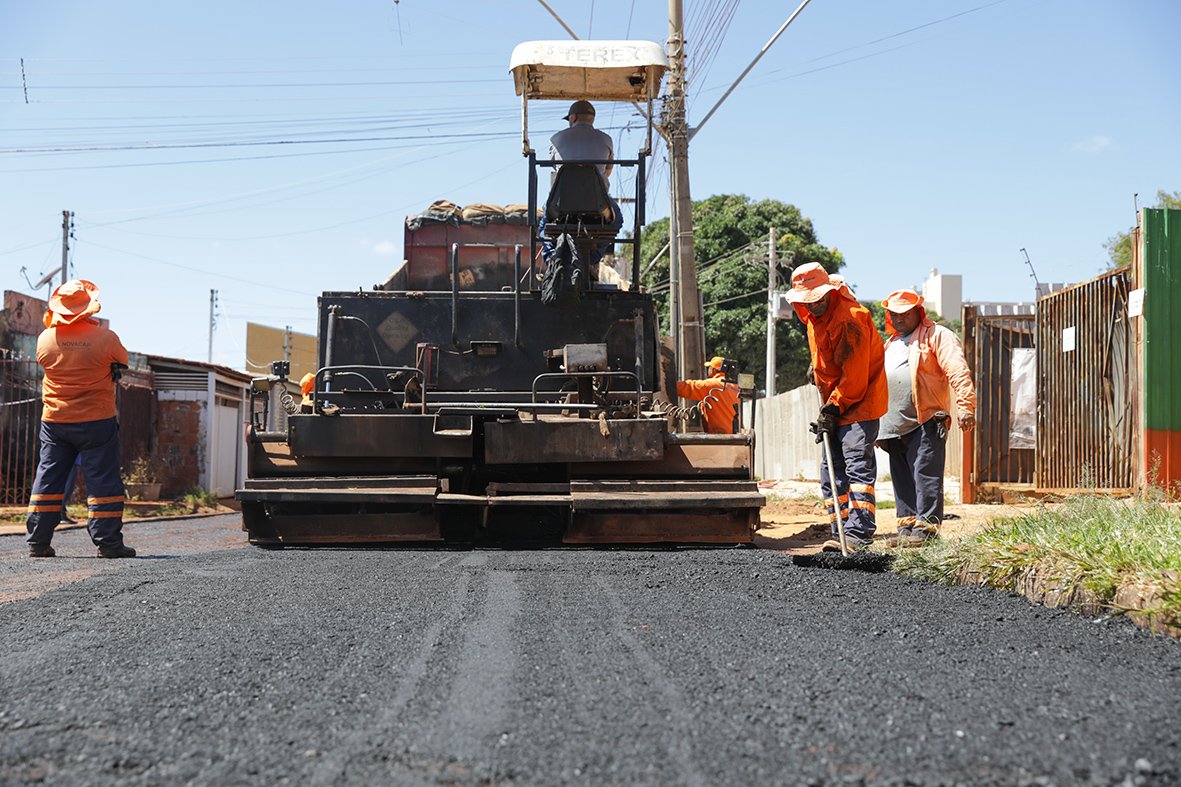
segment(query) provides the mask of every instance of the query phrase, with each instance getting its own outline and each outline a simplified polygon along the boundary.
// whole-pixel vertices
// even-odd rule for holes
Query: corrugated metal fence
[[[22,505],[28,502],[37,462],[41,416],[41,368],[35,361],[4,358],[0,360],[0,504]]]
[[[1178,347],[1181,336],[1181,209],[1143,209],[1143,256],[1138,260],[1140,275],[1138,282],[1143,298],[1143,418],[1144,440],[1141,463],[1147,482],[1169,490],[1176,497],[1181,497],[1181,352]]]
[[[818,480],[821,449],[808,425],[818,416],[819,404],[816,388],[809,384],[775,396],[758,400],[755,404],[755,473],[760,479],[777,480]],[[946,450],[945,478],[959,478],[962,446],[960,430],[954,425],[956,412],[953,404],[953,426],[949,433]],[[877,454],[879,483],[889,475],[889,466],[886,454],[879,450]],[[744,406],[743,424],[751,424],[748,401]]]
[[[981,315],[976,306],[966,305],[963,310],[964,349],[977,393],[977,426],[971,437],[970,456],[971,468],[970,491],[965,484],[965,500],[975,500],[982,492],[986,498],[988,488],[1003,485],[1032,485],[1034,481],[1034,455],[1032,434],[1025,440],[1015,436],[1015,416],[1020,407],[1014,408],[1013,373],[1015,352],[1034,348],[1035,315]],[[1027,406],[1032,410],[1035,401],[1031,395]]]
[[[28,502],[39,458],[39,432],[41,420],[41,368],[34,360],[0,359],[0,505],[23,505]],[[125,468],[135,457],[150,456],[154,446],[155,394],[151,372],[127,371],[120,383],[118,406],[122,462]],[[78,483],[84,488],[84,475]]]
[[[1136,485],[1137,413],[1139,389],[1134,352],[1134,338],[1128,314],[1129,270],[1121,269],[1039,299],[1037,312],[1038,424],[1036,441],[1035,484],[1040,491],[1061,491],[1085,489],[1130,493]]]

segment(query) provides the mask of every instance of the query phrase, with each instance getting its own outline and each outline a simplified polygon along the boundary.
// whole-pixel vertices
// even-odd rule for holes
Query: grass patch
[[[217,508],[219,502],[217,497],[214,493],[199,487],[194,487],[189,490],[154,513],[155,516],[171,516],[195,513],[204,508]]]
[[[1151,607],[1141,610],[1149,619],[1158,616],[1174,625],[1181,620],[1181,512],[1174,506],[1152,497],[1122,500],[1091,496],[1075,496],[1053,509],[1043,506],[1023,515],[994,519],[984,530],[959,540],[941,539],[923,548],[899,553],[894,566],[897,572],[939,583],[959,584],[966,575],[976,575],[985,585],[1010,590],[1031,570],[1064,589],[1084,589],[1100,602],[1115,609],[1116,594],[1121,587],[1144,584],[1162,587]]]

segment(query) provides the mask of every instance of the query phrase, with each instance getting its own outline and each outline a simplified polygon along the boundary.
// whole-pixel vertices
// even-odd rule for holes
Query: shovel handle
[[[839,497],[832,458],[833,454],[830,443],[830,437],[828,431],[822,431],[823,447],[830,484],[830,488],[836,521],[839,542],[841,547],[842,556],[847,557],[849,553],[840,510]],[[822,395],[817,387],[818,398],[821,409],[825,403]]]

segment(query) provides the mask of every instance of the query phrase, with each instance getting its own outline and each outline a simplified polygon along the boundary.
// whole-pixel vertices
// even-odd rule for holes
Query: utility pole
[[[676,297],[672,319],[675,329],[674,336],[679,338],[677,350],[678,373],[679,379],[692,379],[700,375],[704,365],[704,348],[701,303],[696,272],[688,162],[689,131],[686,116],[685,44],[683,34],[683,13],[682,0],[669,0],[669,34],[668,47],[670,62],[669,91],[662,130],[669,149],[671,181],[670,196],[670,290]]]
[[[216,321],[215,310],[217,298],[217,289],[210,289],[209,325],[208,342],[207,362],[212,363],[213,337],[216,326]]]
[[[291,358],[291,326],[287,325],[285,328],[283,349],[284,355],[284,360],[289,363]]]
[[[64,210],[62,213],[63,217],[62,232],[62,258],[60,275],[61,279],[59,284],[64,284],[68,279],[68,264],[69,240],[72,227],[72,220],[74,215],[72,211]]]
[[[776,314],[777,259],[776,232],[775,228],[771,226],[769,235],[768,276],[767,344],[766,351],[766,373],[765,394],[768,398],[776,394],[776,359],[775,336]]]

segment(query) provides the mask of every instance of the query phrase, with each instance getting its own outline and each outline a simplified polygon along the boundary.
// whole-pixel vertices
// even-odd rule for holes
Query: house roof
[[[211,371],[229,379],[248,384],[254,377],[250,374],[224,366],[216,364],[157,355],[148,354],[144,356],[155,372],[157,366],[169,366],[181,371],[193,371],[198,370]]]

